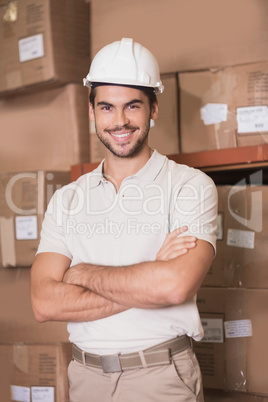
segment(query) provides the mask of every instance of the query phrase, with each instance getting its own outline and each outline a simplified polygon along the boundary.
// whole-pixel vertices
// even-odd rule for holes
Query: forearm
[[[208,242],[200,241],[194,251],[166,261],[151,261],[122,267],[104,266],[99,266],[88,264],[79,264],[71,268],[66,274],[64,281],[82,286],[104,297],[113,302],[127,307],[146,308],[158,308],[176,304],[181,304],[190,299],[195,295],[203,280],[212,261],[214,252],[212,247]]]
[[[45,284],[43,284],[40,288],[32,291],[32,303],[36,319],[41,322],[48,321],[64,321],[81,322],[97,320],[103,318],[125,311],[128,307],[120,305],[115,302],[108,300],[97,294],[83,287],[52,280]]]
[[[168,293],[168,286],[172,283],[171,274],[171,270],[167,269],[167,262],[153,261],[123,267],[103,266],[99,266],[88,264],[80,264],[71,268],[68,274],[69,280],[78,285],[88,289],[99,295],[104,297],[111,301],[127,307],[146,308],[157,308],[166,306],[170,304]],[[74,275],[72,275],[73,268],[75,268]]]

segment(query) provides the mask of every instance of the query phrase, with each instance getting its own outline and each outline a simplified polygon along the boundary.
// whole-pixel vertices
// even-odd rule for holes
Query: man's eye
[[[136,104],[131,104],[133,105],[129,105],[130,110],[131,109],[134,109],[138,108],[138,105]]]
[[[106,111],[112,110],[111,109],[111,107],[109,106],[104,106],[100,109]]]

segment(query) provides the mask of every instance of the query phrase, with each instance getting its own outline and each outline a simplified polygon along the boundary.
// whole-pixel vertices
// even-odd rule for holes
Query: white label
[[[39,58],[44,56],[43,35],[44,34],[39,34],[19,40],[18,44],[19,46],[19,56],[20,62],[24,62]]]
[[[32,398],[31,401],[34,402],[41,402],[39,401],[46,402],[53,402],[55,401],[54,396],[54,387],[41,387],[33,386],[35,387],[31,387],[31,394]]]
[[[223,334],[223,320],[219,318],[202,318],[201,320],[204,331],[204,337],[202,338],[202,342],[222,343],[224,341]]]
[[[37,216],[16,216],[15,220],[16,232],[16,239],[19,240],[33,240],[38,239],[38,233]]]
[[[255,232],[242,230],[232,229],[228,229],[227,236],[227,245],[230,246],[245,248],[250,249],[254,249]]]
[[[243,107],[237,108],[237,115],[238,133],[242,133],[247,134],[245,133],[263,132],[268,131],[268,106],[253,106],[251,107]]]
[[[11,397],[12,401],[21,402],[30,402],[30,388],[26,387],[11,385]]]
[[[200,111],[201,117],[205,125],[217,124],[222,122],[227,121],[228,104],[219,104],[209,103],[202,107]]]
[[[252,336],[252,324],[251,320],[247,319],[246,320],[242,320],[228,321],[224,322],[225,332],[226,339],[227,338],[248,337]]]

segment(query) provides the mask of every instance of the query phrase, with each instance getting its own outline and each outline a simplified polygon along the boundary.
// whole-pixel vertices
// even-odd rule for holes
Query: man
[[[90,119],[95,122],[97,135],[106,147],[105,159],[96,170],[81,177],[75,182],[57,191],[50,202],[43,224],[39,249],[32,268],[32,305],[38,321],[56,320],[68,321],[68,329],[73,347],[73,359],[69,366],[70,402],[90,401],[95,402],[169,401],[184,402],[203,401],[202,383],[199,367],[191,346],[190,339],[200,340],[203,334],[196,303],[196,293],[209,268],[215,252],[215,236],[217,205],[217,197],[214,184],[204,173],[169,160],[149,147],[148,140],[151,119],[157,119],[158,109],[156,94],[163,91],[157,62],[149,51],[131,39],[124,38],[103,48],[95,57],[84,83],[91,87],[89,111]]]

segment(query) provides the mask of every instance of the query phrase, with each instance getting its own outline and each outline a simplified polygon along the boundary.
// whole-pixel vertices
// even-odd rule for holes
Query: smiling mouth
[[[135,131],[130,131],[132,132],[128,132],[123,134],[119,134],[111,133],[111,135],[115,137],[120,139],[123,138],[127,137],[133,133]]]
[[[116,131],[109,131],[107,130],[110,135],[117,141],[120,142],[125,140],[129,138],[137,129],[136,126],[134,129],[134,127],[130,129],[128,127],[127,131],[125,130],[120,132],[120,130]]]

